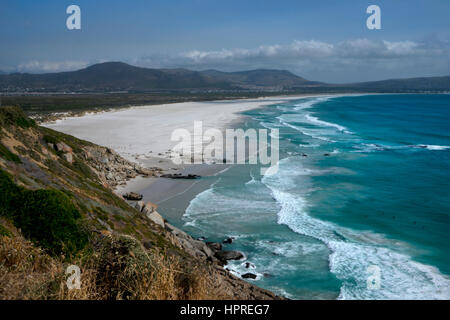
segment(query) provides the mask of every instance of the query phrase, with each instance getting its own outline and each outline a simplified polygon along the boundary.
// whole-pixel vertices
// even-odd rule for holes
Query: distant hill
[[[270,70],[257,70],[241,72],[228,73],[212,70],[202,72],[183,69],[154,69],[137,67],[119,62],[107,62],[91,66],[77,71],[41,74],[15,73],[7,75],[0,75],[0,91],[32,91],[55,92],[67,91],[84,92],[110,92],[115,91],[146,92],[158,90],[178,90],[195,89],[228,90],[248,88],[257,88],[261,89],[282,88],[313,83],[286,71]]]
[[[376,90],[383,90],[402,91],[406,90],[423,91],[446,91],[450,90],[450,76],[444,76],[440,77],[426,77],[403,79],[392,79],[388,80],[367,82],[350,84],[346,86]]]
[[[290,72],[285,70],[258,69],[258,70],[243,71],[237,72],[223,72],[215,70],[208,70],[201,72],[213,78],[232,83],[236,85],[252,87],[273,87],[292,88],[300,86],[304,86],[319,85],[319,82],[310,81],[298,76],[297,76]]]
[[[118,62],[110,62],[93,65],[77,71],[56,73],[38,74],[16,73],[0,76],[0,91],[18,91],[22,90],[35,91],[53,91],[100,92],[123,91],[146,91],[158,89],[180,89],[203,88],[217,87],[222,88],[229,88],[228,84],[220,82],[205,76],[197,72],[182,69],[172,70],[165,70],[142,68]]]
[[[143,93],[177,91],[181,92],[192,91],[211,92],[252,91],[279,92],[283,91],[298,92],[331,92],[354,91],[392,92],[427,91],[450,91],[450,77],[440,77],[405,79],[398,79],[381,81],[335,85],[312,81],[305,79],[285,70],[262,69],[236,72],[224,72],[215,70],[195,71],[184,69],[155,69],[132,66],[121,62],[108,62],[93,65],[77,71],[41,74],[18,73],[6,74],[0,74],[0,92],[47,92],[104,93],[118,92]]]

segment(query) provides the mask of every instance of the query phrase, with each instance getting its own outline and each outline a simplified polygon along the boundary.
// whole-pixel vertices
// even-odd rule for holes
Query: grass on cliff
[[[0,157],[4,158],[6,160],[11,161],[17,163],[21,163],[21,161],[19,157],[15,154],[13,153],[7,148],[2,144],[0,142]]]
[[[40,245],[54,255],[64,254],[67,255],[74,255],[86,245],[87,241],[87,237],[85,233],[81,228],[79,222],[81,215],[67,195],[60,191],[52,189],[28,190],[15,184],[9,174],[0,169],[0,215],[4,216],[12,220],[15,226],[21,229],[25,237]]]
[[[26,128],[35,127],[36,125],[35,121],[27,117],[19,107],[9,106],[2,106],[0,109],[0,126],[17,126],[22,128]]]
[[[209,285],[201,270],[187,270],[184,264],[176,257],[171,257],[155,252],[147,252],[137,240],[128,236],[108,236],[101,239],[95,244],[95,252],[78,258],[67,263],[56,257],[52,257],[29,241],[24,238],[18,231],[14,229],[14,236],[0,236],[0,299],[63,300],[168,300],[183,299],[192,300],[220,298]],[[80,289],[69,289],[67,285],[68,275],[65,274],[66,269],[71,263],[80,267],[81,277]]]

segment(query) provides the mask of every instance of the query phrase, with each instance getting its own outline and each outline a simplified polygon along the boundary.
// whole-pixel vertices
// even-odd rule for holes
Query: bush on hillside
[[[0,214],[6,216],[11,219],[16,227],[21,229],[24,236],[46,249],[53,255],[57,255],[61,254],[72,255],[82,249],[87,243],[87,236],[81,229],[77,220],[82,216],[67,195],[60,191],[52,189],[30,190],[17,186],[6,172],[0,170]]]

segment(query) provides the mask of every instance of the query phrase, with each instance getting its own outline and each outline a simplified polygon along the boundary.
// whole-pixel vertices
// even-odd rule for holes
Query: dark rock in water
[[[329,153],[325,153],[324,156],[330,156],[330,154]]]
[[[211,242],[207,242],[206,244],[211,250],[215,252],[223,250],[222,249],[222,244],[218,243]]]
[[[239,260],[243,258],[244,257],[242,253],[237,251],[220,251],[215,253],[215,257],[223,263],[225,263],[229,260]]]
[[[255,265],[249,262],[245,262],[244,266],[246,266],[244,267],[248,269],[250,268],[254,269],[256,268]]]
[[[244,273],[241,277],[244,279],[255,279],[258,277],[254,274],[250,273],[246,273],[245,275]]]
[[[134,192],[130,192],[123,195],[123,197],[127,200],[137,201],[142,200],[143,196],[144,195],[142,195]]]
[[[230,237],[229,237],[223,240],[224,245],[225,244],[231,244],[233,242],[234,238]]]
[[[302,154],[303,157],[307,157],[307,154],[303,153]]]
[[[195,174],[191,174],[183,175],[181,173],[178,173],[174,174],[164,174],[160,176],[164,178],[177,179],[195,179],[200,178],[200,176]]]

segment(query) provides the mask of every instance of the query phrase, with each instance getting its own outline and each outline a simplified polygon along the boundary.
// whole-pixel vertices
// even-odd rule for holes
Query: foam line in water
[[[288,166],[293,162],[287,158],[280,161],[280,168],[276,174],[262,177],[262,182],[272,190],[272,194],[281,207],[278,213],[278,223],[287,225],[292,231],[320,240],[329,247],[332,253],[329,259],[330,271],[336,275],[342,282],[339,298],[344,299],[450,299],[450,279],[436,268],[413,261],[410,256],[386,247],[388,240],[379,235],[371,234],[362,238],[361,233],[324,221],[312,217],[307,214],[309,205],[305,197],[293,191],[292,184],[296,170]],[[373,265],[379,267],[381,271],[381,288],[377,290],[371,290],[367,288],[368,267]],[[383,245],[375,239],[383,239]]]

